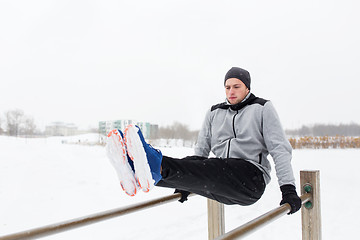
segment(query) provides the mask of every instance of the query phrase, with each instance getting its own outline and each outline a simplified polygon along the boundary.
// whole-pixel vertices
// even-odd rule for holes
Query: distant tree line
[[[326,149],[331,148],[335,149],[340,148],[360,148],[360,125],[355,123],[349,124],[316,124],[312,126],[302,126],[301,128],[293,130],[287,130],[285,131],[288,136],[290,136],[289,141],[293,148],[296,149],[310,148],[315,149]]]
[[[305,136],[360,136],[360,125],[355,123],[351,123],[349,124],[341,124],[337,125],[333,124],[316,124],[312,126],[302,126],[301,128],[292,130],[287,130],[285,131],[287,135],[292,136],[300,136],[298,137]]]
[[[25,115],[23,110],[19,109],[13,109],[15,110],[10,110],[4,113],[4,117],[0,117],[0,134],[3,135],[15,136],[24,135],[35,135],[36,131],[36,125],[33,118],[31,116]]]
[[[302,149],[306,148],[317,149],[328,149],[330,148],[335,149],[356,148],[360,148],[360,137],[346,136],[320,136],[316,137],[310,136],[302,136],[304,137],[290,138],[289,141],[293,149]]]
[[[24,111],[20,109],[14,109],[5,112],[2,116],[0,114],[0,135],[17,136],[24,136],[41,135],[41,133],[38,129],[32,116],[25,115]],[[195,143],[197,139],[198,131],[191,131],[188,126],[179,122],[176,122],[169,126],[159,127],[156,135],[156,139],[179,139],[190,142]],[[91,128],[92,132],[97,132],[97,129],[92,129]]]
[[[197,136],[199,131],[191,131],[187,125],[178,122],[174,122],[172,125],[164,127],[159,127],[158,134],[158,138],[169,139],[181,139],[185,140],[196,141],[197,140]]]

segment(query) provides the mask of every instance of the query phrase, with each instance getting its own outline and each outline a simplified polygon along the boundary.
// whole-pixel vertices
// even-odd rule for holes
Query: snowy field
[[[155,188],[148,193],[140,192],[136,197],[129,197],[120,189],[115,172],[106,157],[104,148],[99,146],[87,146],[62,144],[64,138],[23,139],[0,136],[0,236],[91,214],[171,194],[171,189]],[[360,196],[359,187],[360,150],[294,150],[293,165],[299,186],[299,170],[320,170],[322,226],[323,239],[352,239],[357,233],[357,224],[360,213],[358,201]],[[116,239],[120,240],[149,239],[207,239],[207,207],[205,198],[195,195],[183,204],[175,202],[77,229],[43,238],[55,240],[82,239]],[[281,197],[274,170],[272,180],[260,201],[250,207],[232,206],[225,206],[225,224],[228,231],[279,205]],[[290,216],[285,216],[251,235],[246,239],[301,239],[301,214],[299,212]],[[191,148],[162,148],[163,155],[182,157],[194,153]]]

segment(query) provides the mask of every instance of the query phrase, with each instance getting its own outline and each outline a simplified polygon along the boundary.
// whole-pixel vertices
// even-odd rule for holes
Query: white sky
[[[205,113],[210,106],[224,100],[223,78],[227,70],[234,66],[245,68],[250,72],[252,79],[252,92],[257,96],[272,100],[280,116],[284,128],[293,128],[312,123],[339,123],[360,122],[359,93],[360,27],[359,4],[357,0],[327,1],[306,0],[299,2],[284,0],[262,1],[158,0],[134,0],[0,0],[0,113],[16,108],[24,109],[25,114],[32,115],[40,126],[55,121],[71,122],[84,127],[97,125],[99,120],[132,119],[165,125],[178,121],[190,125],[192,129],[200,129]]]

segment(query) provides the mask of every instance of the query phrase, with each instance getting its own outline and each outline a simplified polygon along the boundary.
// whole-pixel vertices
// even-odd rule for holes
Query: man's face
[[[227,99],[231,105],[239,103],[246,97],[249,92],[249,90],[242,81],[236,78],[230,78],[226,80],[225,85],[225,90]]]

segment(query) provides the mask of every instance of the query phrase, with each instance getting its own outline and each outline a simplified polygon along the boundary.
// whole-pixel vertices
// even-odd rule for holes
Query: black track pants
[[[198,194],[225,204],[230,204],[249,205],[255,203],[262,195],[265,189],[265,184],[262,172],[255,166],[247,161],[240,159],[231,159],[209,158],[195,156],[191,156],[181,159],[177,159],[163,156],[162,163],[162,173],[163,179],[158,182],[157,186],[173,188]]]

